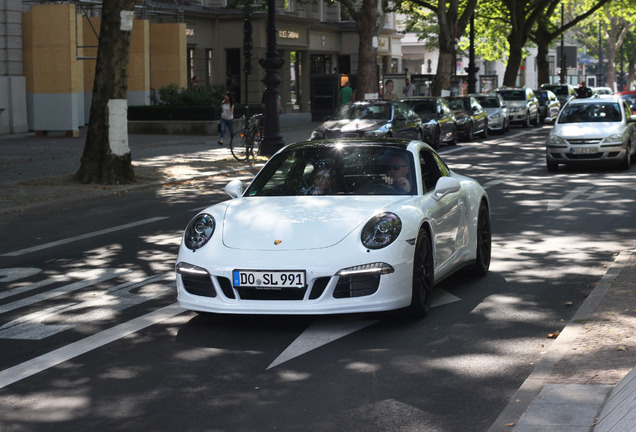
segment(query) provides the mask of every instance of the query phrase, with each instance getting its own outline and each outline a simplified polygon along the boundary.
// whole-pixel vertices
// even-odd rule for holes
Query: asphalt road
[[[462,273],[439,285],[434,307],[424,321],[407,320],[390,313],[324,317],[199,316],[176,307],[173,269],[182,230],[199,208],[225,198],[221,190],[227,179],[211,179],[56,206],[52,205],[0,216],[0,385],[0,431],[132,430],[277,431],[486,431],[550,345],[548,334],[562,329],[600,278],[616,252],[631,246],[635,237],[636,190],[635,167],[628,172],[611,169],[562,169],[556,174],[546,172],[543,146],[549,127],[524,129],[440,150],[453,170],[477,178],[487,189],[492,201],[493,259],[489,275],[476,280]]]

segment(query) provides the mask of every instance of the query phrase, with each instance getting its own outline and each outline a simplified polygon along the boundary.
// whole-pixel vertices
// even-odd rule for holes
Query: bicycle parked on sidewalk
[[[243,120],[243,127],[232,135],[230,145],[231,153],[236,160],[243,162],[254,158],[258,155],[259,149],[264,137],[263,114],[254,114],[247,119],[244,115],[241,119]]]

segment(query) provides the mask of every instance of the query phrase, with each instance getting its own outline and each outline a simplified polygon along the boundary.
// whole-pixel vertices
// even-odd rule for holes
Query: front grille
[[[603,154],[604,153],[595,153],[591,154],[566,154],[567,159],[576,160],[597,159],[601,158]]]
[[[334,298],[348,298],[365,296],[373,294],[378,290],[380,279],[380,274],[372,274],[370,275],[363,275],[341,276],[335,289],[333,294]]]
[[[240,299],[245,300],[303,300],[304,296],[306,292],[306,288],[291,288],[273,289],[251,288],[236,288],[239,294]]]
[[[210,275],[206,273],[197,273],[183,272],[180,273],[184,288],[188,293],[199,296],[212,297],[216,297],[216,293],[214,289]]]
[[[601,141],[601,139],[597,138],[593,138],[595,139],[567,139],[568,142],[572,145],[598,145]]]
[[[217,277],[217,280],[222,289],[223,293],[226,297],[231,299],[235,299],[235,295],[233,290],[232,287],[232,283],[230,279],[229,278],[221,277]]]

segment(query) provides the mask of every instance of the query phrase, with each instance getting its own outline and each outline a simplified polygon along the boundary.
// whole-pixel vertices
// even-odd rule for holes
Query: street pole
[[[561,59],[560,84],[565,84],[567,75],[567,61],[565,52],[564,47],[564,33],[562,33],[561,40]],[[564,6],[562,2],[561,25],[562,29],[564,25]]]
[[[267,71],[263,82],[266,86],[265,99],[265,119],[264,140],[261,146],[260,155],[271,156],[286,144],[280,134],[280,126],[278,108],[278,104],[280,92],[279,85],[283,82],[278,71],[285,62],[279,55],[276,49],[277,30],[275,21],[276,19],[276,0],[267,0],[268,15],[267,38],[267,46],[266,59],[259,59],[259,64]]]
[[[602,34],[601,23],[599,20],[598,41],[599,52],[598,65],[598,69],[597,86],[604,86],[605,84],[603,66],[604,68],[603,62],[602,39]]]
[[[469,66],[464,70],[468,73],[467,84],[467,89],[469,94],[476,93],[476,80],[477,82],[476,74],[479,70],[479,68],[475,66],[475,51],[474,40],[475,36],[474,27],[474,11],[470,18],[469,49]]]
[[[249,118],[249,93],[248,89],[249,81],[249,76],[251,73],[252,65],[251,60],[253,49],[252,33],[251,14],[251,6],[249,3],[244,5],[244,38],[243,42],[244,56],[244,74],[245,114],[246,118]]]

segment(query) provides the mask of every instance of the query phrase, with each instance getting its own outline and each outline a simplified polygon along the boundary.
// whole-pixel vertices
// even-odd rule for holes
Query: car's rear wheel
[[[492,232],[491,231],[490,217],[488,207],[483,201],[480,205],[478,216],[476,238],[477,248],[476,259],[473,268],[474,272],[479,275],[485,275],[489,269],[491,258]]]
[[[434,286],[434,262],[431,238],[429,233],[424,227],[419,232],[415,248],[413,268],[412,293],[411,303],[404,311],[408,317],[416,318],[420,318],[425,316],[430,308]]]

